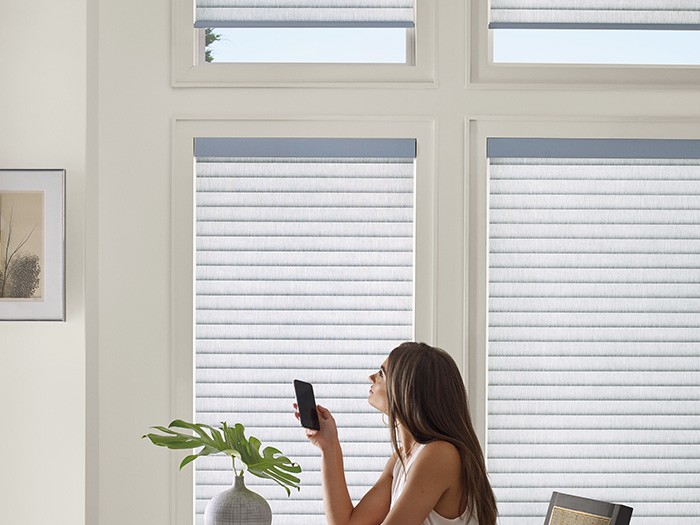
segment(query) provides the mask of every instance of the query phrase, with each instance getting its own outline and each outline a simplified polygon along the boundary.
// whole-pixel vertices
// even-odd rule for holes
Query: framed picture
[[[0,320],[42,320],[65,321],[65,316],[65,170],[58,169],[44,170],[16,170],[0,169]]]

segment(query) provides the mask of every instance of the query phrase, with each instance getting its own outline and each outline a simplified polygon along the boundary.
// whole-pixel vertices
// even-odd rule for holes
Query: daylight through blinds
[[[606,148],[603,140],[580,149],[578,158],[491,156],[489,168],[490,188],[489,205],[488,467],[498,500],[502,525],[541,525],[552,490],[621,503],[634,508],[633,522],[638,525],[665,525],[700,522],[700,260],[700,147],[698,141],[686,141],[685,155],[676,153],[655,159],[603,158],[594,156]],[[558,142],[553,138],[548,147],[556,152]],[[654,149],[654,141],[642,141],[642,145]],[[503,155],[497,139],[490,144]]]
[[[413,0],[290,0],[286,1],[272,0],[196,0],[196,18],[195,27],[414,27],[414,7]]]
[[[284,452],[303,467],[301,489],[288,498],[282,488],[248,474],[246,484],[269,500],[277,524],[324,524],[318,449],[309,444],[293,415],[293,378],[313,382],[318,402],[332,409],[338,422],[351,498],[356,502],[374,484],[391,452],[386,429],[379,414],[367,404],[369,376],[399,342],[413,338],[414,158],[221,157],[222,151],[205,150],[216,157],[198,157],[196,167],[196,420],[215,425],[222,421],[244,423],[248,433]],[[195,474],[197,522],[201,524],[206,501],[233,482],[228,458],[213,456],[199,459]],[[274,143],[261,141],[264,150]],[[315,149],[323,141],[309,142]]]
[[[587,29],[591,28],[689,30],[700,30],[700,4],[695,0],[590,0],[583,2],[579,0],[490,0],[490,28],[532,28]]]

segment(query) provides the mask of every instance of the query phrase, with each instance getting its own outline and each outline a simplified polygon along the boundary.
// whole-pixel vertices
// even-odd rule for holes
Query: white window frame
[[[435,81],[435,66],[437,3],[432,0],[416,0],[416,14],[415,29],[409,31],[408,46],[413,39],[415,54],[407,52],[407,64],[311,64],[201,63],[199,56],[202,52],[201,31],[194,28],[194,0],[172,0],[172,75],[171,82],[173,87],[263,87],[267,86],[284,87],[340,87],[344,85],[375,87],[405,85],[433,85]]]
[[[469,166],[468,229],[470,252],[466,279],[468,292],[466,299],[468,304],[469,364],[468,388],[473,423],[488,459],[487,431],[488,427],[488,258],[488,205],[489,185],[487,146],[487,138],[610,138],[633,139],[700,139],[700,120],[688,120],[672,122],[665,119],[653,119],[639,120],[629,119],[571,120],[566,119],[534,120],[524,118],[517,120],[503,120],[485,117],[468,121]]]
[[[433,341],[435,337],[437,262],[436,246],[437,226],[435,138],[433,122],[429,119],[417,120],[338,120],[264,119],[218,120],[176,118],[173,122],[172,158],[171,283],[171,378],[171,418],[195,418],[195,349],[194,342],[195,296],[194,292],[195,272],[195,162],[193,147],[195,137],[276,137],[417,138],[417,155],[415,161],[415,175],[414,334],[417,340]],[[173,525],[192,525],[195,518],[194,468],[179,469],[179,463],[186,454],[172,453],[171,458],[172,510]]]
[[[645,66],[631,65],[578,65],[556,64],[512,64],[494,63],[492,31],[488,29],[490,5],[489,1],[473,1],[469,10],[466,26],[470,31],[470,48],[467,53],[469,63],[467,83],[484,84],[497,84],[501,87],[513,89],[533,87],[540,88],[544,86],[557,87],[577,86],[594,87],[605,85],[656,88],[662,87],[671,89],[686,88],[695,89],[700,82],[700,66],[676,66],[654,65]]]

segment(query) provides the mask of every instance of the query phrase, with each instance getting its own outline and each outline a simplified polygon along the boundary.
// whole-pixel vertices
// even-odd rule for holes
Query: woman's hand
[[[320,448],[322,461],[321,476],[324,493],[324,507],[328,525],[377,524],[381,523],[387,515],[390,509],[392,476],[393,469],[396,459],[395,455],[388,461],[382,474],[377,482],[355,507],[350,497],[345,476],[342,451],[338,438],[336,422],[331,413],[324,407],[317,405],[320,430],[305,429],[307,438],[310,442]],[[297,403],[294,403],[295,417],[300,420]]]
[[[330,411],[320,405],[317,405],[317,410],[319,422],[320,430],[316,430],[305,428],[307,439],[313,444],[323,451],[327,451],[339,444],[337,429],[336,423]],[[295,416],[299,421],[298,405],[294,402]]]

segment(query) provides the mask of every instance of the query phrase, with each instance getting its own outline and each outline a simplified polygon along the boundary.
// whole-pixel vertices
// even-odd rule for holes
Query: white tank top
[[[397,460],[393,471],[393,475],[391,495],[391,506],[393,506],[405,488],[407,475],[415,459],[423,448],[425,444],[420,444],[415,447],[415,451],[411,456],[406,463],[405,472],[402,467],[401,462]],[[422,525],[478,525],[478,521],[474,518],[468,520],[468,508],[462,515],[456,518],[450,519],[443,517],[434,510],[432,510]]]

